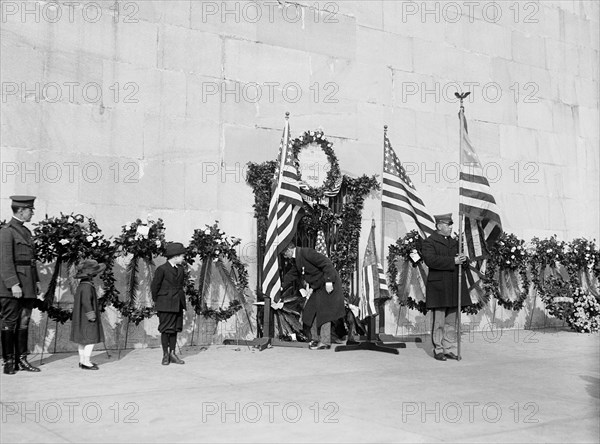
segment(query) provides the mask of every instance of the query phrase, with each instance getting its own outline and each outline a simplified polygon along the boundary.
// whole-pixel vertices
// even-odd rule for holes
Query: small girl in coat
[[[161,341],[163,352],[162,365],[169,365],[169,363],[182,364],[186,363],[176,355],[177,333],[182,331],[183,325],[183,311],[186,306],[184,287],[184,271],[182,265],[186,251],[182,243],[167,243],[165,250],[166,263],[157,268],[151,285],[152,296],[157,312],[159,320],[158,330],[161,334]]]
[[[79,367],[84,370],[99,370],[98,366],[90,361],[90,359],[94,344],[99,343],[104,341],[104,334],[100,318],[100,312],[96,290],[92,279],[104,270],[105,266],[92,259],[85,259],[78,264],[76,278],[80,279],[80,282],[75,293],[74,300],[70,340],[78,344],[79,357],[80,359]]]

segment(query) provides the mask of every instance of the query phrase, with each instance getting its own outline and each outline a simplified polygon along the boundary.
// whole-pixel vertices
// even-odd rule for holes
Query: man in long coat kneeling
[[[290,244],[283,253],[286,258],[292,259],[293,264],[290,271],[284,276],[283,289],[299,280],[302,288],[308,283],[308,300],[305,305],[302,315],[303,323],[310,326],[316,324],[317,331],[319,331],[319,341],[311,342],[310,349],[316,350],[329,349],[331,345],[331,323],[345,315],[344,298],[341,279],[332,262],[324,255],[311,248],[303,248]]]

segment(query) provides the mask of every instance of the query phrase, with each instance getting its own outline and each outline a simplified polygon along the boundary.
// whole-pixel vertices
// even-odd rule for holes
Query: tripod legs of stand
[[[402,342],[398,343],[394,343],[384,344],[373,332],[375,325],[375,317],[378,315],[373,315],[369,320],[367,327],[367,340],[355,344],[338,346],[335,349],[336,352],[341,351],[367,350],[395,354],[399,354],[398,348],[406,348],[406,344]]]

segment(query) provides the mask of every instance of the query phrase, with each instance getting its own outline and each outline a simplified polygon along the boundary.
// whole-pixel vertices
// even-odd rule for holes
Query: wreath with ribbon
[[[100,276],[105,295],[101,300],[103,306],[117,295],[113,273],[114,253],[114,248],[109,240],[105,238],[94,219],[80,214],[62,214],[58,217],[48,217],[35,225],[34,234],[36,249],[36,259],[44,263],[56,262],[49,284],[42,301],[36,303],[36,308],[47,313],[49,318],[64,323],[72,318],[72,309],[64,309],[54,305],[56,289],[62,266],[66,265],[69,272],[69,280],[73,279],[74,273],[74,265],[80,260],[87,258],[94,259],[100,263],[106,264],[106,268]]]
[[[397,297],[401,306],[407,305],[410,309],[415,309],[425,315],[427,311],[423,292],[423,300],[417,300],[412,297],[411,293],[404,288],[400,288],[399,274],[404,275],[410,273],[410,266],[420,273],[422,281],[425,285],[427,277],[421,253],[423,239],[416,230],[412,230],[403,237],[398,239],[395,244],[389,245],[387,258],[388,264],[388,287],[391,293]],[[404,261],[402,273],[398,268],[398,262]],[[406,277],[402,280],[408,279]]]
[[[530,266],[532,271],[532,280],[535,289],[544,303],[550,314],[560,319],[565,319],[565,314],[568,310],[569,304],[572,304],[572,295],[569,289],[569,282],[563,278],[560,269],[565,262],[567,250],[567,244],[563,241],[558,241],[555,234],[547,239],[541,239],[534,237],[531,242]]]
[[[304,193],[311,198],[319,200],[323,197],[329,197],[337,195],[340,189],[342,182],[342,177],[337,157],[333,149],[333,143],[329,142],[324,136],[323,131],[319,130],[307,131],[297,138],[292,141],[292,151],[294,158],[298,163],[299,154],[304,148],[313,143],[319,145],[327,157],[330,166],[325,181],[321,187],[311,187],[305,184],[300,186]]]
[[[503,233],[490,249],[490,258],[488,261],[485,275],[484,288],[487,294],[496,298],[499,304],[503,307],[510,310],[517,311],[521,310],[523,305],[529,294],[530,282],[528,272],[529,253],[525,247],[525,241],[512,234]],[[501,289],[500,280],[503,279],[509,284],[520,287],[518,292],[516,298],[512,299]],[[521,280],[521,285],[514,279],[518,275]]]
[[[203,229],[196,229],[188,246],[185,258],[187,264],[191,265],[198,256],[202,262],[199,280],[199,288],[196,289],[195,282],[190,273],[188,265],[186,269],[186,286],[185,290],[188,296],[188,300],[194,309],[195,313],[207,318],[212,318],[218,322],[227,320],[243,307],[240,301],[236,298],[231,300],[228,307],[215,309],[207,307],[204,296],[209,284],[210,267],[216,265],[235,285],[236,292],[242,296],[248,285],[248,273],[245,266],[238,257],[236,247],[240,245],[241,239],[231,236],[227,236],[218,226],[218,220],[212,225],[208,225]],[[231,262],[231,271],[228,271],[223,262],[224,258]]]
[[[152,317],[156,312],[154,306],[136,307],[136,293],[139,287],[137,276],[140,260],[144,261],[150,269],[154,264],[152,257],[165,254],[165,228],[163,220],[159,218],[155,221],[149,219],[144,222],[140,219],[123,226],[120,236],[115,239],[114,243],[117,253],[122,256],[133,255],[126,268],[127,281],[126,290],[126,301],[121,301],[117,296],[111,299],[112,305],[120,312],[123,317],[127,317],[130,321],[137,325],[145,319]]]

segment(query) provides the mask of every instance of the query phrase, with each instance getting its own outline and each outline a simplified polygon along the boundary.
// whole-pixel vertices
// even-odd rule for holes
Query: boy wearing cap
[[[452,213],[434,216],[437,231],[423,241],[422,254],[425,263],[429,268],[426,289],[426,307],[433,312],[432,342],[434,347],[434,359],[442,361],[458,358],[454,352],[457,340],[455,327],[457,316],[458,294],[458,264],[468,264],[468,258],[463,254],[458,255],[458,242],[451,237],[453,221],[452,222]],[[461,306],[472,305],[466,285],[466,279],[462,279]]]
[[[33,366],[27,361],[28,345],[28,328],[34,302],[41,291],[35,257],[35,247],[31,232],[23,223],[30,222],[34,212],[34,204],[35,196],[11,196],[13,217],[7,225],[0,230],[0,323],[2,350],[4,365],[4,373],[10,375],[19,370],[37,372],[41,370]]]
[[[151,286],[152,297],[156,308],[159,319],[158,329],[161,334],[161,341],[163,352],[162,365],[186,363],[176,355],[177,333],[182,331],[183,325],[183,311],[186,306],[184,287],[184,271],[182,265],[186,251],[182,243],[167,243],[165,250],[165,255],[167,262],[157,268]]]
[[[98,366],[90,361],[92,351],[95,343],[104,342],[104,334],[100,318],[100,312],[97,295],[93,280],[96,276],[104,270],[105,266],[92,259],[85,259],[78,264],[76,278],[81,280],[75,293],[74,298],[70,340],[78,344],[79,357],[80,359],[79,367],[84,370],[99,370]]]

